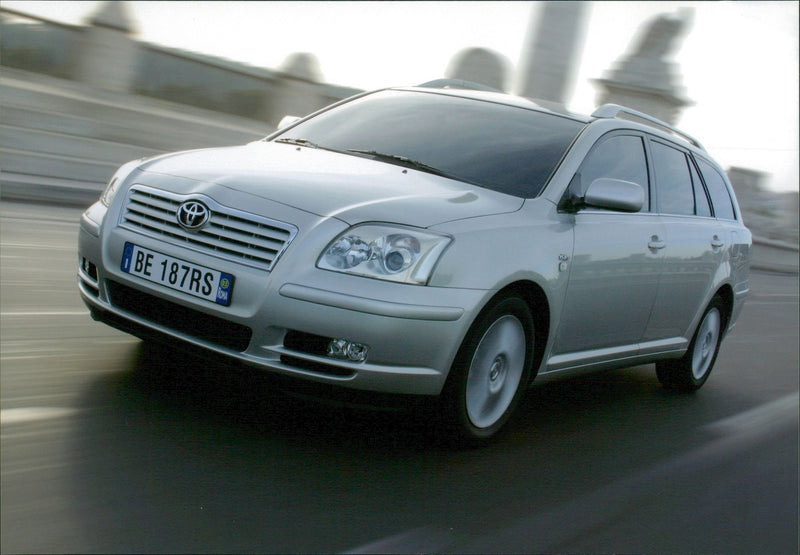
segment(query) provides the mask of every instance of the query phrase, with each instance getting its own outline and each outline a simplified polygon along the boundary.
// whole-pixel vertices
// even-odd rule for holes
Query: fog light
[[[334,358],[347,358],[347,354],[346,354],[348,342],[344,340],[340,339],[334,339],[329,342],[327,350],[327,355]]]
[[[327,349],[327,355],[330,357],[343,360],[349,360],[355,362],[362,362],[366,360],[369,349],[368,345],[348,341],[343,339],[332,339],[329,343]]]
[[[347,350],[347,356],[349,360],[356,362],[362,362],[366,360],[368,350],[368,346],[358,343],[349,343]]]

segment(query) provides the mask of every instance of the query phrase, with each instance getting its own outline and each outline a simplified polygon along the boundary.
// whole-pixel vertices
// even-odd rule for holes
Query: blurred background
[[[284,115],[302,115],[366,89],[415,84],[442,77],[462,78],[587,114],[604,102],[618,103],[650,113],[696,136],[729,173],[746,217],[769,267],[793,271],[797,269],[798,217],[798,4],[793,2],[409,2],[3,2],[0,10],[0,179],[5,199],[43,199],[88,206],[119,164],[134,158],[173,150],[243,143],[267,135]]]
[[[0,22],[0,553],[395,553],[797,553],[798,537],[798,91],[798,2],[18,2],[1,0]],[[166,151],[243,143],[268,135],[285,114],[303,115],[361,90],[416,84],[443,77],[463,78],[588,115],[602,102],[625,104],[671,122],[697,138],[728,171],[755,238],[751,292],[742,317],[721,350],[711,382],[692,397],[663,392],[651,364],[540,384],[531,389],[509,434],[487,449],[460,452],[440,443],[426,413],[356,410],[285,395],[267,376],[151,346],[91,319],[75,288],[76,244],[81,210],[93,202],[117,167],[128,160]]]

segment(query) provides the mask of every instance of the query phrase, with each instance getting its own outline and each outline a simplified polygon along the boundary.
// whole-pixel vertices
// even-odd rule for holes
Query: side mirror
[[[287,115],[282,118],[278,124],[277,129],[282,129],[289,126],[293,124],[302,118],[298,116]]]
[[[645,197],[643,188],[639,184],[623,180],[608,178],[598,178],[591,183],[587,189],[583,200],[584,206],[627,212],[639,212],[643,206]]]

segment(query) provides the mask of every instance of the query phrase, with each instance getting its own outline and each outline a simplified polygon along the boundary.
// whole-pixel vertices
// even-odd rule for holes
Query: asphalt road
[[[652,364],[539,385],[531,389],[509,433],[488,448],[458,451],[438,441],[426,412],[373,411],[330,406],[283,395],[263,374],[238,372],[217,363],[144,348],[138,340],[91,321],[78,296],[75,280],[78,209],[6,202],[0,204],[0,342],[2,552],[639,552],[798,553],[798,276],[753,273],[753,294],[736,329],[727,339],[708,384],[694,395],[667,394],[659,387]]]

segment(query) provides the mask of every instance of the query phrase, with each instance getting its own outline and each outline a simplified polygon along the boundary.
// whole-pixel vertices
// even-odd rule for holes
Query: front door
[[[570,272],[565,301],[552,353],[558,355],[601,349],[616,348],[621,356],[635,353],[647,325],[658,288],[660,265],[663,260],[664,228],[658,216],[650,212],[649,178],[643,136],[629,132],[614,132],[599,139],[582,164],[571,186],[570,194],[581,198],[593,180],[603,177],[625,180],[641,185],[646,195],[644,207],[637,214],[594,209],[583,209],[574,215],[574,250],[568,263]],[[577,356],[567,358],[577,361],[583,357]]]
[[[635,354],[648,322],[657,293],[663,256],[664,232],[658,216],[649,213],[627,214],[597,211],[576,214],[574,229],[574,249],[564,307],[552,354],[562,354],[613,347],[629,347],[630,354]]]

